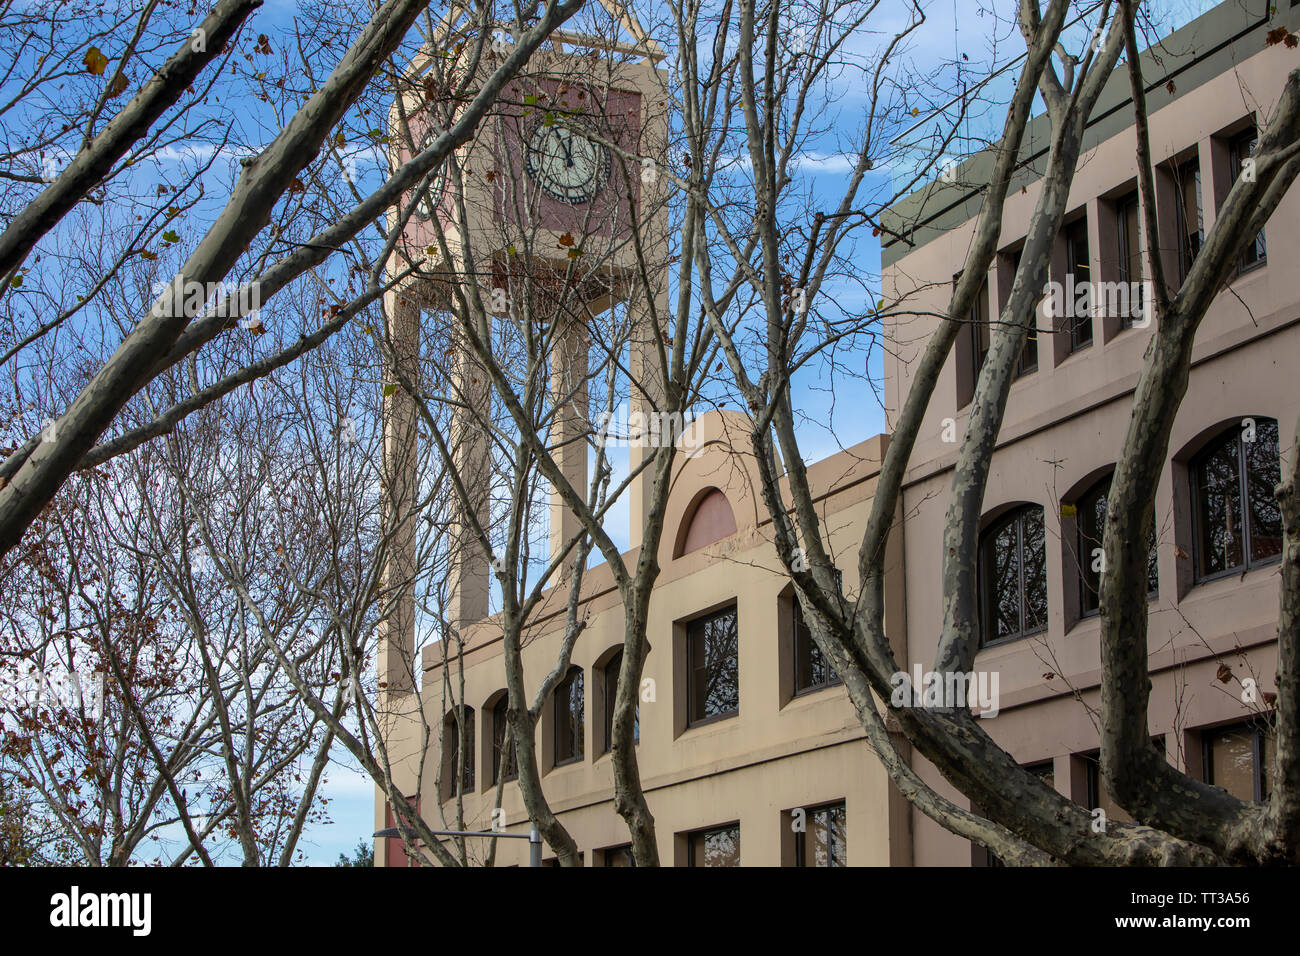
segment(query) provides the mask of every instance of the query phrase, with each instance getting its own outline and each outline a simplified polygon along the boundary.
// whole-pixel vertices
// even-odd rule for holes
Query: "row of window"
[[[740,712],[738,607],[733,603],[685,623],[685,724],[692,727],[734,717]],[[549,718],[543,725],[550,732],[550,765],[557,768],[583,760],[587,749],[585,672],[580,666],[571,666],[552,694]],[[790,616],[790,659],[783,663],[791,676],[793,696],[829,688],[841,682],[816,645],[801,613],[797,599],[781,599],[782,612]],[[442,735],[441,799],[448,799],[457,792],[457,765],[461,765],[459,781],[462,794],[475,790],[474,708],[467,707],[446,715]],[[491,777],[483,783],[489,789],[503,772],[505,780],[514,780],[517,775],[515,744],[508,730],[508,698],[504,690],[494,695],[485,709],[491,740]],[[595,667],[601,699],[596,703],[601,719],[595,744],[598,756],[609,752],[613,736],[614,707],[623,652],[618,648]],[[459,760],[463,720],[467,759]],[[639,740],[639,718],[634,726],[634,740]]]
[[[1265,802],[1269,797],[1269,772],[1276,758],[1276,738],[1266,721],[1252,720],[1200,731],[1200,777],[1206,783],[1223,788],[1242,801]],[[1102,809],[1110,822],[1132,823],[1133,819],[1110,796],[1102,778],[1098,751],[1078,755],[1084,766],[1084,798],[1089,809]],[[1043,761],[1024,768],[1041,777],[1049,787],[1054,787],[1054,761]],[[977,866],[1003,866],[1002,862],[994,855],[981,848],[972,846],[972,863]],[[1165,737],[1159,736],[1152,741],[1158,752],[1165,753]]]
[[[1195,581],[1203,581],[1248,570],[1279,559],[1283,537],[1281,513],[1272,491],[1280,480],[1279,430],[1275,419],[1254,416],[1234,423],[1195,456],[1189,465]],[[982,647],[1045,632],[1048,620],[1047,535],[1044,508],[1028,503],[1002,513],[981,534],[978,571]],[[686,623],[684,639],[685,679],[684,726],[692,727],[737,716],[740,707],[738,614],[734,603]],[[1111,475],[1106,475],[1062,506],[1063,531],[1074,539],[1072,560],[1079,618],[1097,614],[1103,534]],[[586,681],[582,667],[573,666],[556,688],[549,707],[550,766],[558,767],[581,761],[587,752]],[[835,673],[814,642],[796,600],[782,600],[783,612],[791,616],[788,667],[794,696],[838,684]],[[449,714],[443,732],[442,798],[454,795],[461,729],[457,718],[464,720],[467,748],[460,778],[462,792],[474,791],[474,709]],[[502,690],[486,708],[491,736],[491,774],[483,788],[493,786],[505,760],[505,779],[516,775],[514,747],[507,729],[507,697]],[[616,650],[595,668],[600,692],[597,756],[609,752],[622,650]],[[1148,592],[1154,598],[1160,589],[1155,531],[1149,539]],[[639,740],[639,720],[633,736]]]
[[[1282,516],[1273,492],[1280,479],[1279,427],[1275,419],[1249,416],[1232,424],[1195,456],[1189,463],[1194,573],[1198,582],[1248,570],[1279,559],[1282,547]],[[979,569],[982,645],[998,643],[1045,631],[1048,619],[1047,540],[1043,507],[1028,503],[1002,514],[981,533]],[[1066,531],[1072,518],[1075,543],[1073,559],[1080,617],[1097,613],[1104,525],[1111,475],[1107,475],[1061,508]],[[1155,529],[1149,538],[1148,591],[1154,597],[1159,589]]]
[[[1095,339],[1094,318],[1104,307],[1094,286],[1088,214],[1083,210],[1063,224],[1052,273],[1064,287],[1066,307],[1057,330],[1067,340],[1063,356],[1091,347]],[[1101,204],[1107,227],[1099,231],[1103,279],[1130,286],[1132,292],[1109,303],[1116,310],[1119,329],[1130,328],[1143,313],[1143,227],[1137,188]],[[1160,166],[1156,180],[1159,205],[1166,197],[1172,207],[1176,246],[1171,246],[1170,279],[1182,283],[1204,241],[1204,217],[1200,160],[1195,158]],[[958,346],[970,361],[971,377],[959,376],[959,408],[969,402],[990,347],[990,297],[987,277],[971,309],[968,337]],[[1230,169],[1238,172],[1257,146],[1258,136],[1253,124],[1241,131],[1212,140],[1212,153],[1222,152]],[[1039,329],[1031,326],[1014,373],[1017,379],[1039,368]],[[1263,230],[1243,250],[1236,266],[1239,275],[1267,262]],[[1001,252],[998,273],[1003,302],[1021,261],[1022,247]],[[1076,290],[1090,289],[1088,301],[1077,298]],[[1226,198],[1226,188],[1217,199]]]
[[[1200,731],[1200,775],[1203,782],[1223,788],[1242,801],[1263,802],[1269,800],[1269,772],[1276,759],[1276,739],[1267,721],[1252,720]],[[844,800],[819,806],[783,812],[781,820],[783,837],[782,864],[803,867],[841,867],[847,865],[847,818]],[[685,833],[686,866],[725,867],[740,866],[740,823],[733,822]],[[1089,809],[1103,809],[1109,822],[1132,823],[1132,818],[1112,799],[1103,781],[1097,751],[1076,755],[1084,766],[1084,792],[1080,794]],[[598,851],[598,864],[609,867],[635,867],[630,843]],[[1055,786],[1055,762],[1049,759],[1025,767],[1051,787]],[[998,858],[980,847],[972,846],[972,863],[976,866],[1003,866]],[[1163,754],[1166,746],[1164,736],[1153,738],[1153,745]],[[394,825],[390,808],[387,825]],[[553,858],[546,865],[559,865]],[[399,843],[389,853],[401,850]]]
[[[1277,560],[1282,550],[1282,514],[1272,491],[1280,480],[1279,430],[1275,419],[1254,416],[1233,423],[1191,460],[1189,467],[1195,581],[1202,581],[1240,572]],[[978,569],[982,647],[1045,632],[1048,620],[1047,535],[1044,508],[1028,503],[1002,513],[981,534]],[[738,614],[734,603],[689,621],[684,627],[685,692],[684,727],[693,727],[737,716],[740,707]],[[1111,476],[1106,475],[1062,506],[1063,532],[1074,541],[1072,560],[1079,618],[1097,614],[1104,524]],[[583,669],[574,665],[554,690],[545,727],[550,734],[549,764],[558,767],[581,761],[587,752],[586,681]],[[792,696],[826,688],[839,680],[814,642],[795,599],[780,602],[790,618],[789,662]],[[468,755],[459,773],[462,793],[474,791],[474,709],[449,714],[443,732],[442,799],[455,794],[462,719]],[[503,767],[506,780],[516,776],[514,745],[507,728],[508,699],[502,690],[486,708],[491,736],[491,773],[483,789],[493,786]],[[601,720],[595,745],[597,756],[609,752],[622,651],[616,649],[595,667],[601,700],[596,703]],[[1160,589],[1155,531],[1149,538],[1148,591],[1154,598]],[[639,720],[633,737],[639,740]]]
[[[799,811],[788,811],[782,814],[783,836],[789,836],[783,843],[782,863],[798,867],[843,867],[847,865],[847,819],[845,802],[841,801]],[[741,829],[739,821],[685,833],[685,864],[690,867],[736,867],[740,866]],[[599,861],[603,867],[631,867],[635,865],[630,843],[601,851]]]

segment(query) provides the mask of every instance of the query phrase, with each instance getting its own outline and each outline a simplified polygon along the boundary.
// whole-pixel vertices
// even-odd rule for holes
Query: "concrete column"
[[[552,344],[551,369],[551,392],[555,411],[549,437],[552,454],[562,474],[579,495],[585,498],[588,490],[588,436],[590,431],[587,378],[588,373],[589,331],[580,319],[561,316]],[[550,493],[550,554],[552,559],[580,532],[581,522],[553,488]]]
[[[416,558],[416,516],[413,509],[417,498],[418,470],[418,422],[414,398],[398,384],[398,378],[390,367],[384,371],[383,426],[383,522],[389,545],[384,558],[383,582],[390,607],[378,626],[378,674],[381,687],[390,695],[409,694],[414,689],[415,649],[414,616],[414,578]],[[419,373],[420,308],[403,290],[386,294],[385,305],[388,335],[401,373],[415,381]]]
[[[471,514],[480,527],[488,527],[489,519],[490,468],[489,424],[491,419],[490,390],[486,374],[467,345],[454,346],[449,357],[452,395],[465,406],[454,416],[448,435],[451,457],[470,500],[468,509],[453,492],[449,532],[451,540],[446,619],[451,626],[459,630],[486,617],[489,610],[489,558],[477,533]]]
[[[628,304],[631,333],[629,368],[631,376],[631,419],[643,423],[641,434],[629,435],[629,469],[634,470],[654,453],[658,435],[651,436],[647,423],[655,422],[653,415],[663,409],[664,393],[663,371],[659,359],[660,344],[666,352],[671,350],[671,343],[656,342],[657,334],[643,289],[638,289]],[[653,467],[647,466],[630,487],[630,547],[638,547],[642,542],[651,500],[653,480]],[[662,334],[671,335],[667,288],[662,286],[655,294],[654,314],[658,320]]]

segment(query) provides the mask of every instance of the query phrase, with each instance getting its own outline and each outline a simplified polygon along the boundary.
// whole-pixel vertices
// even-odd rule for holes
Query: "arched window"
[[[493,759],[493,782],[501,775],[502,759],[506,761],[505,765],[504,780],[511,780],[517,777],[516,745],[508,725],[508,693],[502,692],[492,707]]]
[[[1283,531],[1279,506],[1273,492],[1280,479],[1279,434],[1276,419],[1250,416],[1203,450],[1192,462],[1191,473],[1195,526],[1196,573],[1198,581],[1248,569],[1276,558],[1281,554]]]
[[[556,766],[582,759],[584,752],[584,716],[585,708],[584,675],[581,668],[575,666],[570,668],[564,679],[556,687],[553,698],[554,709],[554,762]]]
[[[717,488],[711,488],[700,493],[693,504],[688,508],[680,526],[673,557],[683,556],[736,533],[737,527],[733,511],[725,494]]]
[[[1003,516],[986,530],[981,538],[979,561],[981,617],[981,645],[988,645],[1022,637],[1045,630],[1047,626],[1047,590],[1044,511],[1039,505],[1025,505]]]
[[[468,794],[474,790],[474,708],[467,707],[460,710],[461,719],[464,723],[465,745],[463,763],[461,759],[460,743],[461,735],[456,713],[448,713],[443,720],[442,771],[441,776],[441,799],[445,800],[457,795],[457,766],[461,768],[460,784],[462,793]]]
[[[604,752],[609,752],[612,748],[614,715],[618,682],[623,659],[623,649],[618,649],[606,662],[602,670],[604,716],[603,726],[604,738],[602,743]],[[633,732],[633,743],[639,742],[639,703],[635,708]]]
[[[1099,611],[1099,589],[1103,540],[1109,491],[1114,474],[1104,477],[1078,497],[1076,517],[1078,544],[1076,553],[1080,579],[1080,609],[1083,616]],[[1147,572],[1148,596],[1154,596],[1158,589],[1158,555],[1154,524],[1148,539],[1148,561]]]

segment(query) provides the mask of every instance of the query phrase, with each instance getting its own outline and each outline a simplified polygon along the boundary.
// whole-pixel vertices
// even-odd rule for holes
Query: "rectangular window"
[[[814,641],[811,631],[804,619],[800,603],[797,596],[791,599],[793,614],[795,695],[813,691],[841,683],[840,680]]]
[[[739,705],[738,668],[738,623],[736,605],[727,608],[690,622],[687,627],[687,679],[688,725],[736,715]]]
[[[989,303],[989,285],[986,277],[977,295],[970,314],[970,322],[972,345],[971,353],[973,362],[973,370],[972,383],[976,382],[987,356],[990,344]]]
[[[1143,306],[1141,288],[1143,279],[1142,256],[1140,233],[1140,204],[1138,194],[1136,190],[1117,200],[1116,205],[1118,247],[1119,281],[1139,290],[1137,295],[1129,295],[1129,314],[1120,314],[1121,328],[1133,327],[1134,319],[1141,315]]]
[[[738,867],[740,863],[740,823],[735,823],[708,830],[691,833],[688,837],[688,867]]]
[[[1258,142],[1258,134],[1256,128],[1252,127],[1234,137],[1230,144],[1230,160],[1233,176],[1241,175],[1243,166],[1250,158]],[[1261,230],[1244,248],[1238,261],[1237,269],[1238,275],[1266,264],[1265,233]]]
[[[1032,320],[1014,372],[1014,377],[1017,378],[1035,371],[1038,365],[1038,340],[1035,314]],[[1013,283],[1015,276],[1019,269],[1022,258],[1023,249],[1018,249],[1007,254]]]
[[[1276,756],[1276,739],[1270,728],[1260,722],[1253,721],[1202,732],[1204,778],[1205,782],[1225,789],[1240,800],[1262,802],[1269,798],[1270,790],[1268,775]]]
[[[636,865],[631,844],[625,844],[620,846],[609,848],[603,851],[601,863],[605,867],[635,867]]]
[[[583,670],[574,666],[556,688],[554,693],[555,749],[555,766],[580,760],[584,752],[584,713],[585,703]]]
[[[623,657],[623,651],[619,649],[604,666],[603,677],[605,751],[612,749],[614,715],[618,683]],[[636,707],[637,713],[634,719],[633,736],[634,742],[639,742],[639,706]]]
[[[1083,756],[1086,768],[1087,810],[1100,809],[1104,811],[1106,822],[1117,821],[1123,823],[1133,823],[1132,817],[1115,802],[1104,785],[1099,762],[1099,751]]]
[[[813,809],[807,812],[804,831],[795,833],[796,865],[800,867],[843,867],[847,865],[846,809],[844,801]]]
[[[1092,294],[1088,294],[1089,309],[1078,309],[1080,290],[1090,288],[1091,274],[1087,218],[1083,217],[1068,225],[1065,230],[1067,270],[1064,292],[1064,302],[1070,334],[1070,349],[1072,353],[1090,346],[1093,341],[1093,325],[1091,312]]]
[[[1177,195],[1177,214],[1181,278],[1185,279],[1196,256],[1199,252],[1204,239],[1203,216],[1200,167],[1198,160],[1191,160],[1178,166],[1174,172]]]

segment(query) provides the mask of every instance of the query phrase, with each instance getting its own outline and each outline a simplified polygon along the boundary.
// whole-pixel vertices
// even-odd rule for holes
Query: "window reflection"
[[[494,781],[501,773],[501,763],[504,755],[506,761],[504,779],[509,780],[517,778],[517,763],[515,742],[508,728],[508,695],[502,694],[492,709],[493,733],[493,777]]]
[[[818,689],[840,683],[840,680],[814,640],[810,628],[805,621],[799,600],[796,596],[792,599],[793,613],[795,694]]]
[[[1195,497],[1197,574],[1202,579],[1238,570],[1244,570],[1280,555],[1282,543],[1281,512],[1272,492],[1280,480],[1279,439],[1277,422],[1269,418],[1247,419],[1201,453],[1191,465]]]
[[[800,867],[843,867],[847,865],[846,808],[842,802],[810,810],[807,814],[805,822],[805,832],[796,832],[796,865]]]
[[[1090,614],[1099,610],[1100,567],[1098,549],[1103,548],[1103,542],[1109,490],[1113,475],[1108,475],[1081,495],[1077,503],[1076,519],[1078,534],[1077,560],[1079,565],[1081,586],[1080,597],[1082,614]],[[1148,596],[1154,596],[1158,590],[1158,555],[1154,524],[1148,536],[1148,565],[1147,570]]]
[[[740,827],[738,823],[690,834],[688,841],[688,865],[692,867],[738,867],[740,863]]]
[[[1043,510],[1040,506],[1030,505],[1017,509],[994,525],[983,535],[980,552],[980,572],[983,613],[982,643],[986,644],[1025,636],[1045,629],[1047,622],[1046,537]]]
[[[688,722],[692,723],[737,713],[739,704],[738,669],[738,627],[736,606],[732,606],[691,622],[687,628],[688,662]]]
[[[555,764],[560,764],[581,759],[584,752],[584,713],[585,703],[583,670],[573,666],[554,691],[555,745]]]

